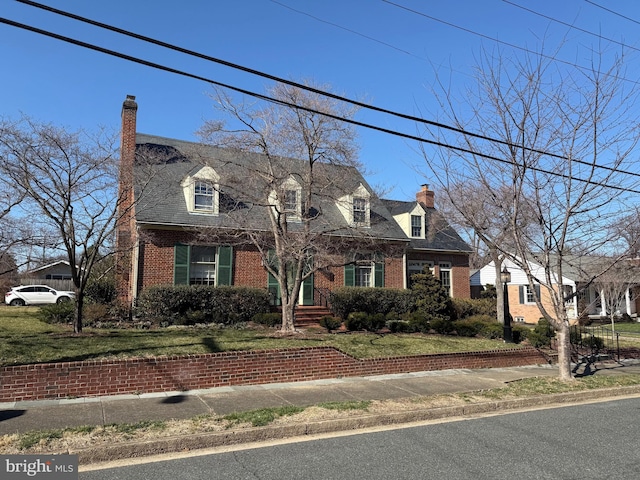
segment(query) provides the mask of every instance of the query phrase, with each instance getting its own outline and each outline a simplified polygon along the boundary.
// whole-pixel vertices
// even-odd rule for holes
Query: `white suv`
[[[45,285],[30,285],[26,286],[12,287],[10,291],[5,294],[5,304],[13,306],[35,305],[42,304],[51,304],[68,302],[75,299],[75,293],[70,291],[58,291]]]

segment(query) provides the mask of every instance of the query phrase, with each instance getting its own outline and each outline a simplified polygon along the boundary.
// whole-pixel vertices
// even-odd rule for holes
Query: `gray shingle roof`
[[[423,250],[432,250],[462,252],[468,253],[472,251],[471,247],[465,242],[436,209],[423,207],[425,211],[426,239],[420,239],[410,238],[410,249]],[[412,211],[417,205],[417,201],[382,200],[391,214],[396,215],[406,214]]]
[[[266,159],[263,155],[213,147],[200,144],[137,133],[136,138],[136,219],[139,223],[188,227],[247,228],[258,230],[269,230],[267,207],[258,203],[257,198],[267,198],[269,191],[260,180],[260,172],[264,167]],[[361,183],[368,191],[373,192],[356,168],[317,163],[314,168],[314,194],[311,207],[320,215],[312,223],[315,231],[341,235],[371,237],[382,239],[406,241],[407,237],[395,221],[383,202],[372,193],[370,198],[371,220],[370,228],[351,229],[334,200],[355,191]],[[185,178],[198,172],[205,165],[212,167],[220,177],[220,215],[189,213],[181,184]],[[276,163],[283,180],[292,176],[304,175],[304,161],[281,158]],[[295,230],[300,224],[290,223],[289,228]]]

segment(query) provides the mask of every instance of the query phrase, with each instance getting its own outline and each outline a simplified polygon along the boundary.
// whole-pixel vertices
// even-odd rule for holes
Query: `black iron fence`
[[[614,359],[619,362],[620,356],[619,333],[615,332],[610,329],[603,326],[588,327],[577,325],[570,327],[570,339],[572,355],[572,359],[577,363],[586,361],[593,362],[605,358]]]

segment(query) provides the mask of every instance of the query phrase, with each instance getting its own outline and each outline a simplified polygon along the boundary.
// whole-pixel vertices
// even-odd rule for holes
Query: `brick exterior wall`
[[[447,253],[418,252],[413,251],[408,254],[408,261],[429,261],[433,262],[435,269],[434,274],[438,279],[440,274],[439,263],[451,263],[452,296],[455,298],[471,298],[469,274],[469,257],[467,254]]]
[[[509,307],[510,313],[514,320],[517,317],[523,317],[526,324],[537,324],[542,316],[540,310],[536,304],[520,303],[519,292],[520,285],[508,285]],[[552,313],[553,309],[549,293],[545,288],[541,287],[541,303]]]
[[[330,347],[312,347],[264,351],[234,352],[151,358],[111,359],[4,367],[0,368],[0,402],[142,393],[169,391],[184,391],[225,386],[305,381],[343,377],[391,374],[463,368],[471,369],[507,367],[548,363],[536,349],[526,348],[480,352],[394,357],[358,360]]]
[[[193,243],[195,239],[190,233],[183,230],[156,229],[158,230],[146,230],[142,233],[139,254],[138,292],[155,285],[173,285],[174,247],[177,243],[185,244]],[[261,288],[267,288],[267,272],[262,263],[259,252],[251,246],[234,247],[233,285]],[[403,288],[403,262],[401,257],[385,258],[385,288]],[[319,272],[314,275],[315,287],[333,289],[344,286],[344,269],[340,266],[324,272]]]

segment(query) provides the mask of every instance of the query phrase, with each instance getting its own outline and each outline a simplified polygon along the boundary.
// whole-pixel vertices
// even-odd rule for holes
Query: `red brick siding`
[[[139,258],[140,262],[138,288],[143,290],[151,286],[173,284],[174,245],[178,243],[188,244],[194,241],[193,236],[184,230],[161,230],[147,230],[141,235],[142,239]],[[233,285],[261,288],[267,288],[267,272],[262,263],[259,252],[255,248],[248,246],[234,248]],[[385,288],[403,288],[403,261],[401,257],[385,259]],[[323,272],[318,272],[314,277],[315,287],[333,289],[344,286],[344,267],[337,267]]]
[[[468,254],[444,253],[416,252],[415,251],[408,254],[408,260],[432,261],[435,267],[435,275],[439,277],[439,262],[443,263],[447,262],[451,264],[452,268],[452,296],[455,298],[471,298],[469,274],[469,261]]]
[[[4,367],[0,368],[0,402],[75,397],[97,396],[168,391],[183,391],[224,386],[290,382],[356,376],[377,375],[459,368],[493,368],[548,363],[536,349],[528,348],[482,352],[395,357],[358,360],[330,347],[314,347],[264,351],[234,352],[151,358],[111,359]]]

